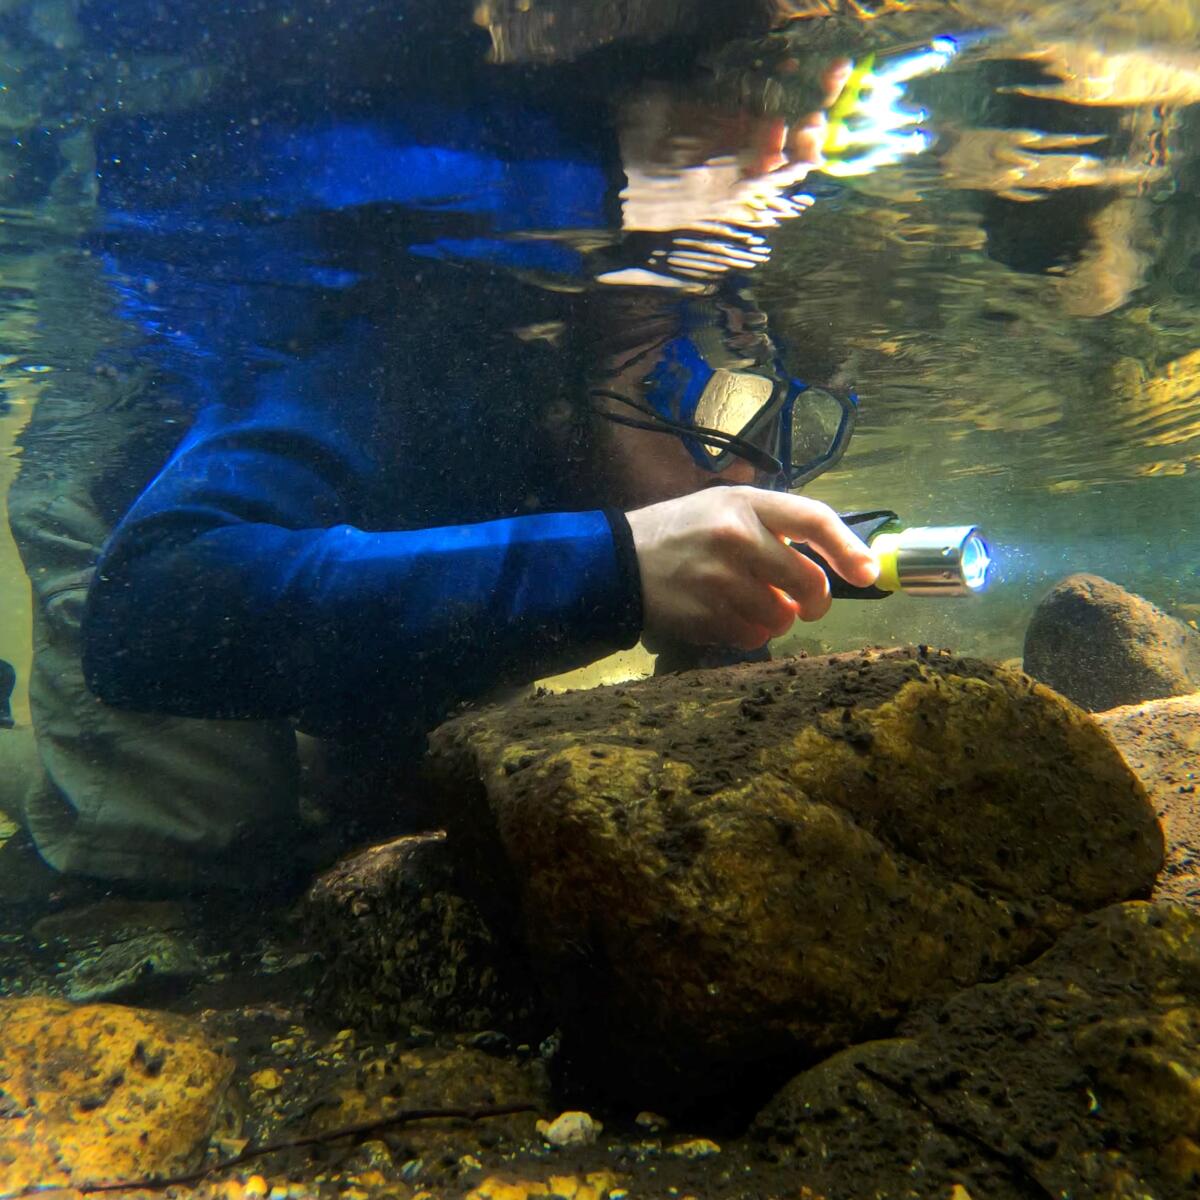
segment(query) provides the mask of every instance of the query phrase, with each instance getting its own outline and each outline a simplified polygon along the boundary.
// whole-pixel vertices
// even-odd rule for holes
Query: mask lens
[[[832,466],[844,448],[853,426],[853,412],[852,403],[840,399],[821,389],[808,388],[796,396],[792,407],[790,456],[793,475],[801,482],[804,476],[818,468]]]
[[[764,376],[718,368],[712,373],[697,404],[693,419],[696,425],[735,436],[742,434],[770,402],[775,390],[774,381]],[[706,453],[714,459],[725,452],[720,446],[705,446]]]

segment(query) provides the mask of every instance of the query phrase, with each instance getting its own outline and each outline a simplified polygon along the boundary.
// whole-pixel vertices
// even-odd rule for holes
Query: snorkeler
[[[828,607],[828,578],[780,540],[809,541],[854,582],[871,578],[874,558],[825,506],[784,491],[832,464],[846,443],[848,402],[796,386],[736,278],[770,251],[762,228],[739,229],[725,206],[707,230],[689,187],[706,179],[742,213],[760,212],[801,176],[818,127],[803,116],[735,124],[696,139],[696,101],[629,92],[618,148],[574,96],[556,96],[546,113],[504,88],[479,94],[414,69],[411,97],[397,96],[388,59],[371,105],[362,75],[331,77],[318,98],[267,72],[208,81],[214,93],[179,109],[108,119],[73,169],[99,162],[98,189],[60,187],[98,206],[84,256],[62,258],[64,343],[81,361],[53,376],[29,427],[9,511],[34,588],[36,653],[29,691],[44,773],[21,802],[40,854],[63,872],[176,886],[249,885],[278,863],[261,852],[293,830],[301,772],[295,729],[411,762],[426,732],[462,703],[648,639],[754,646]],[[676,171],[670,193],[704,236],[673,238],[643,199],[657,187],[656,153],[678,154],[672,128],[704,154],[697,171]],[[744,168],[727,173],[730,136],[747,143]],[[617,237],[605,236],[610,211],[625,205]]]
[[[308,732],[346,738],[427,726],[498,684],[571,669],[647,637],[756,649],[800,619],[816,620],[829,608],[829,580],[820,568],[785,545],[785,538],[813,545],[847,580],[865,584],[874,579],[873,555],[824,504],[767,487],[713,485],[765,483],[783,488],[834,463],[850,430],[846,418],[828,427],[808,419],[808,409],[830,404],[825,392],[809,397],[780,370],[766,333],[743,326],[754,313],[729,298],[645,299],[639,295],[622,315],[640,317],[624,340],[642,339],[616,370],[580,363],[588,386],[562,425],[544,408],[559,390],[539,396],[519,347],[502,363],[499,339],[488,342],[488,374],[471,382],[471,356],[460,344],[439,371],[434,330],[423,339],[422,374],[410,377],[411,361],[381,363],[378,334],[356,326],[263,376],[246,407],[214,403],[120,523],[104,552],[88,597],[84,659],[89,686],[106,703],[147,711],[212,718],[296,718]],[[485,438],[498,412],[514,426],[507,446]],[[383,345],[419,335],[403,317]],[[549,354],[569,364],[569,327]],[[646,339],[649,311],[670,336]],[[507,453],[515,436],[525,453]]]

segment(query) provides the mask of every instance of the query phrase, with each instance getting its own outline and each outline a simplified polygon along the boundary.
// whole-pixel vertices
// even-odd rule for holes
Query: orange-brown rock
[[[1162,861],[1161,833],[1144,793],[1110,741],[1087,715],[1022,674],[950,655],[903,649],[701,671],[584,693],[539,697],[455,720],[432,736],[432,770],[460,815],[455,832],[480,877],[501,862],[514,881],[525,938],[573,1047],[645,1104],[644,1084],[688,1096],[754,1064],[823,1053],[886,1028],[922,997],[991,978],[1040,951],[1084,912],[1149,890]]]
[[[232,1071],[232,1062],[186,1018],[113,1005],[76,1006],[61,1000],[37,997],[0,1001],[0,1190],[11,1191],[34,1185],[74,1186],[176,1173],[195,1167],[203,1155]]]
[[[1166,864],[1156,886],[1154,898],[1179,901],[1200,908],[1200,693],[1121,707],[1097,715],[1097,720],[1117,745],[1129,766],[1143,783],[1163,825],[1166,843]]]

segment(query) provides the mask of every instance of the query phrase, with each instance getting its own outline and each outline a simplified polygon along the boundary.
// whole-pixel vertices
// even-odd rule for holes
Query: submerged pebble
[[[706,1138],[694,1138],[671,1146],[667,1149],[667,1153],[676,1157],[694,1159],[711,1157],[721,1153],[721,1147],[716,1143]]]
[[[669,1122],[667,1118],[657,1113],[650,1111],[640,1111],[635,1118],[635,1124],[640,1128],[652,1132],[658,1132],[669,1128]]]
[[[568,1111],[561,1114],[552,1122],[538,1121],[536,1127],[537,1131],[548,1144],[559,1148],[589,1145],[596,1141],[603,1126],[587,1113],[579,1111]]]

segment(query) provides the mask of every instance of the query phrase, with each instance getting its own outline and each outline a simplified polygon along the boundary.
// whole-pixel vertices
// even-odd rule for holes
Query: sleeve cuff
[[[641,577],[632,530],[625,514],[621,510],[606,508],[602,510],[611,530],[616,562],[618,593],[624,597],[618,616],[619,631],[623,646],[632,646],[641,636],[643,625],[643,605]]]

